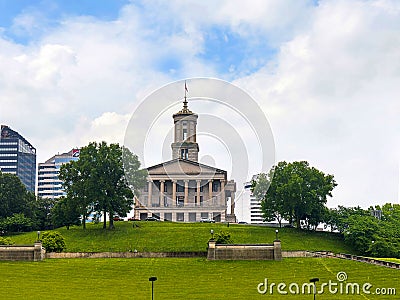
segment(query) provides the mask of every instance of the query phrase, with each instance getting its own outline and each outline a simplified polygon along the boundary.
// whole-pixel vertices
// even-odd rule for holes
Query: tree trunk
[[[85,212],[83,215],[82,225],[84,230],[86,229],[86,221],[87,217]]]
[[[103,229],[106,229],[107,228],[106,221],[107,223],[106,216],[106,210],[104,210],[103,213]]]
[[[297,229],[301,229],[300,222],[300,218],[296,217],[296,225]]]
[[[110,210],[109,217],[109,229],[115,229],[113,218],[113,214]]]

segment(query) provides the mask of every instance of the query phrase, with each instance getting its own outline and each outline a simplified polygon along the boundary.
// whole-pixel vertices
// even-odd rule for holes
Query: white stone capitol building
[[[227,172],[198,162],[199,145],[196,141],[196,128],[198,115],[188,109],[187,100],[185,95],[182,110],[173,115],[174,123],[174,141],[171,145],[172,149],[172,160],[147,168],[148,174],[147,178],[148,184],[140,191],[140,195],[135,204],[135,218],[142,220],[152,216],[164,221],[196,222],[203,218],[213,219],[217,222],[236,222],[234,211],[236,184],[233,180],[227,181]],[[228,201],[230,205],[228,211]]]

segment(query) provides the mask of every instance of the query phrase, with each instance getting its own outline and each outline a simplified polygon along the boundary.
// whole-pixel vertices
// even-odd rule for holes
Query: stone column
[[[172,180],[172,206],[176,206],[176,185],[177,181],[176,180]]]
[[[209,185],[209,201],[212,201],[212,194],[213,196],[212,192],[212,188],[213,180],[210,180],[208,181]]]
[[[151,201],[152,197],[152,186],[153,182],[154,181],[150,180],[148,182],[148,202],[147,207],[149,208],[151,207],[152,199]]]
[[[226,204],[225,187],[225,180],[223,179],[221,180],[220,181],[221,190],[220,193],[220,204],[221,206],[225,206],[226,208]]]
[[[196,202],[196,206],[200,206],[200,192],[201,180],[196,180],[197,185],[196,188],[196,196],[197,200]]]
[[[280,240],[274,240],[273,244],[274,248],[274,260],[280,260],[282,259],[281,242]]]
[[[187,206],[188,202],[188,186],[189,180],[184,180],[184,206]]]
[[[235,213],[235,193],[233,190],[231,193],[231,214],[234,215]]]
[[[160,189],[159,193],[160,201],[160,206],[162,206],[163,208],[164,204],[164,188],[165,180],[160,180]]]
[[[34,251],[33,260],[35,261],[39,261],[43,260],[44,257],[42,255],[42,243],[40,241],[36,241],[34,244]]]
[[[208,248],[207,259],[210,260],[215,260],[216,258],[216,241],[214,239],[210,239],[208,243]]]

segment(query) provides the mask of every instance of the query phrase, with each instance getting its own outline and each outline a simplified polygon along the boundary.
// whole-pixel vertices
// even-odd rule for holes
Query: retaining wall
[[[273,244],[216,244],[215,240],[210,240],[208,246],[207,259],[212,260],[282,260],[281,242],[279,240],[275,240]]]
[[[42,261],[45,257],[45,250],[40,242],[38,242],[33,245],[6,245],[8,246],[0,245],[0,260],[15,261]]]
[[[205,252],[81,252],[73,253],[68,252],[64,253],[46,253],[46,258],[175,258],[173,257],[180,258],[204,257],[208,254]]]

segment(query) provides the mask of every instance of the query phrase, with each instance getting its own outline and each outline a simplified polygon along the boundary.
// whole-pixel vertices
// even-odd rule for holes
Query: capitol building
[[[174,140],[171,145],[172,151],[172,159],[168,161],[147,168],[148,173],[146,186],[140,191],[140,195],[135,202],[135,218],[143,220],[149,217],[154,217],[163,221],[196,222],[202,219],[211,219],[217,222],[237,222],[234,214],[236,183],[232,180],[227,181],[227,171],[203,164],[198,162],[199,145],[196,140],[196,130],[198,115],[189,110],[187,100],[185,95],[182,109],[173,115],[174,127]]]

